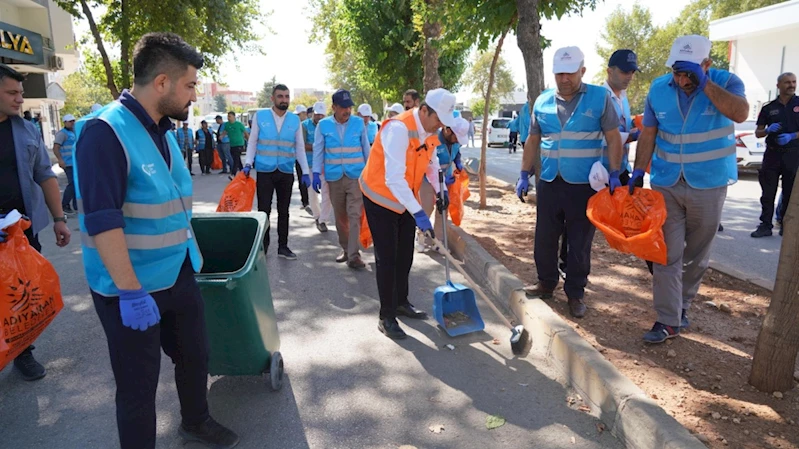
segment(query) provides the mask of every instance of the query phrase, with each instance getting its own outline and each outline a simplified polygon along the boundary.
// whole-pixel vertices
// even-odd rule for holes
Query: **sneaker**
[[[296,260],[297,258],[296,254],[291,251],[287,246],[283,246],[285,247],[280,247],[278,250],[278,256],[290,260]]]
[[[662,343],[669,339],[679,336],[680,328],[676,328],[657,322],[656,322],[651,330],[643,336],[644,341],[648,343],[655,344]]]
[[[764,237],[771,236],[773,235],[771,227],[767,226],[768,225],[761,224],[757,229],[749,235],[753,238],[760,238]]]
[[[65,215],[72,215],[76,214],[77,211],[73,209],[69,206],[62,206],[62,209]]]
[[[319,231],[325,233],[323,232],[328,232],[328,229],[325,223],[323,222],[319,222],[319,220],[316,220],[316,226]]]
[[[352,269],[361,269],[366,267],[366,264],[361,260],[360,256],[356,254],[351,258],[347,261],[347,266]]]
[[[690,321],[688,320],[687,313],[687,309],[683,309],[682,311],[680,329],[682,330],[688,328],[690,325]]]
[[[239,437],[234,432],[218,423],[213,418],[209,417],[204,423],[194,426],[189,426],[182,423],[179,428],[179,435],[188,442],[198,442],[212,448],[219,449],[228,449],[236,447],[239,442]]]
[[[311,205],[308,205],[304,206],[304,209],[308,215],[313,216],[313,211],[310,206]]]
[[[32,350],[36,348],[34,346],[30,346],[21,353],[21,354],[14,359],[14,365],[21,373],[25,381],[36,381],[46,376],[46,370],[43,365],[36,361],[32,354]]]
[[[338,263],[343,263],[348,261],[348,255],[346,251],[342,250],[335,260]]]

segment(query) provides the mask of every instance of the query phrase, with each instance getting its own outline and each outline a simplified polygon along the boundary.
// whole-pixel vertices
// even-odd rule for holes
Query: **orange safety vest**
[[[386,125],[392,120],[401,120],[408,129],[409,144],[406,153],[406,167],[405,178],[415,197],[419,200],[419,190],[431,159],[436,156],[436,149],[440,144],[437,133],[435,133],[426,139],[424,145],[420,141],[413,110],[409,110],[383,122],[381,128],[373,145],[368,159],[359,179],[360,188],[363,194],[375,203],[396,213],[400,214],[404,213],[406,209],[391,192],[386,184],[385,159],[381,136]]]

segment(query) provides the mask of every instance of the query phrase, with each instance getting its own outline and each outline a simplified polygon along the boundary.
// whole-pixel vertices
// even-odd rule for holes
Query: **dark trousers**
[[[381,306],[379,315],[380,319],[394,319],[396,315],[397,306],[408,304],[409,284],[409,275],[413,261],[416,223],[412,215],[406,211],[402,214],[398,214],[390,210],[376,204],[364,195],[363,202],[367,219],[373,239],[376,268],[376,277]]]
[[[301,167],[299,163],[295,161],[295,167],[297,178],[300,182],[298,182],[302,205],[304,207],[309,205],[308,186],[305,186],[301,181],[303,173]]]
[[[107,338],[112,368],[116,384],[116,413],[121,449],[146,449],[155,448],[156,434],[156,412],[155,401],[161,363],[161,348],[170,357],[175,365],[175,381],[181,408],[182,422],[188,425],[198,425],[209,417],[207,401],[208,357],[208,342],[204,317],[204,305],[188,256],[173,288],[152,294],[161,314],[161,323],[144,331],[134,330],[122,325],[118,297],[105,297],[91,291],[94,304]]]
[[[784,217],[789,203],[799,163],[799,149],[781,150],[767,148],[763,158],[763,162],[758,176],[762,191],[761,201],[762,210],[760,218],[762,226],[772,228],[772,220],[774,213],[774,206],[780,179],[782,177],[782,202],[778,217]]]
[[[193,150],[189,149],[184,149],[184,155],[186,159],[187,165],[189,172],[192,172],[193,168]]]
[[[68,166],[64,168],[65,175],[68,183],[64,191],[62,201],[62,207],[66,208],[66,207],[71,205],[73,210],[77,210],[77,202],[75,192],[73,172],[73,166]]]
[[[232,164],[231,173],[234,175],[239,171],[243,169],[243,166],[241,160],[241,155],[244,150],[245,146],[232,146],[230,150],[232,159]]]
[[[30,246],[34,248],[37,252],[41,253],[41,245],[38,240],[38,236],[33,234],[32,228],[28,228],[24,233],[29,242]],[[33,350],[33,346],[30,346],[24,350],[17,358],[23,357],[29,353]]]
[[[279,248],[287,246],[289,226],[289,208],[291,197],[291,193],[294,181],[294,175],[285,173],[276,170],[271,172],[257,172],[257,188],[258,210],[266,213],[269,218],[272,207],[273,195],[277,193],[278,229],[278,242]],[[266,250],[269,244],[269,229],[267,229],[264,241],[264,249]]]
[[[568,184],[560,176],[551,182],[539,181],[537,185],[537,217],[534,255],[539,281],[544,288],[556,288],[559,278],[558,265],[559,238],[565,231],[568,249],[565,284],[564,289],[569,299],[582,299],[590,270],[590,252],[595,229],[586,216],[587,202],[595,192],[589,184]]]
[[[213,151],[214,151],[212,147],[208,148],[208,147],[201,150],[199,155],[201,172],[204,173],[210,173],[212,163],[214,159],[213,156]]]

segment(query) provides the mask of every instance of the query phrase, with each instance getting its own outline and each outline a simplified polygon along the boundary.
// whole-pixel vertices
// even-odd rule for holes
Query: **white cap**
[[[704,60],[710,58],[711,42],[707,37],[696,35],[687,35],[678,37],[673,44],[670,53],[669,57],[665,65],[670,68],[678,61],[683,61],[701,64]]]
[[[370,105],[365,103],[358,106],[358,114],[363,117],[371,116],[372,114],[372,110]]]
[[[580,49],[574,45],[570,47],[564,47],[559,49],[555,52],[553,66],[553,74],[564,73],[576,73],[583,66],[584,60],[584,55]]]
[[[296,105],[294,113],[298,115],[300,115],[299,114],[307,112],[307,108],[303,105]]]
[[[395,103],[390,106],[389,111],[394,112],[398,114],[400,114],[405,111],[403,104]]]
[[[378,117],[376,113],[372,113],[371,116],[372,120],[376,122],[378,121]]]
[[[76,120],[73,114],[68,114],[63,117],[63,122],[75,121]]]
[[[91,106],[91,111],[92,113],[97,111],[98,110],[102,108],[103,107],[99,104],[96,103]]]
[[[325,102],[319,101],[313,105],[313,113],[316,114],[326,115],[327,113]]]
[[[607,170],[600,161],[596,161],[591,168],[589,175],[589,181],[590,185],[594,190],[598,192],[605,188],[608,183],[609,185],[609,174]]]
[[[456,101],[456,96],[448,91],[448,90],[441,88],[429,90],[425,96],[425,102],[438,116],[442,124],[450,127],[454,125],[455,121],[453,114]]]
[[[461,117],[456,117],[454,124],[450,128],[455,134],[457,138],[459,144],[464,145],[468,145],[468,140],[469,122]]]

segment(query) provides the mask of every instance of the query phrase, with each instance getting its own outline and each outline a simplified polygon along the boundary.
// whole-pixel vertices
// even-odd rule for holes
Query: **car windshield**
[[[494,128],[508,128],[510,121],[509,119],[493,119],[491,123],[491,127]]]

